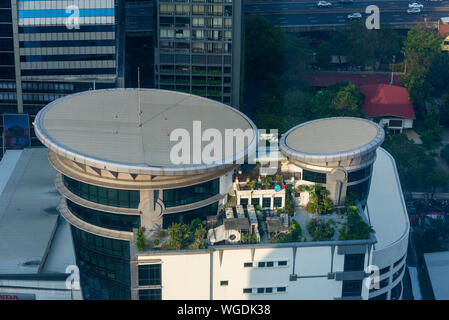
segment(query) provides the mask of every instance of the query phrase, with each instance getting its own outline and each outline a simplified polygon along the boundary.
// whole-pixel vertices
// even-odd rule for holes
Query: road
[[[255,2],[260,0],[248,1],[245,7],[245,15],[261,15],[277,26],[286,27],[304,26],[337,25],[345,24],[348,20],[346,16],[350,13],[359,12],[366,16],[364,9],[370,5],[375,5],[379,7],[380,11],[380,23],[404,24],[421,22],[422,23],[436,23],[440,17],[449,16],[449,0],[437,2],[425,1],[421,2],[424,6],[420,14],[407,14],[408,4],[413,1],[402,0],[388,1],[383,0],[367,1],[359,1],[355,0],[353,4],[341,4],[336,1],[332,1],[332,7],[328,8],[318,8],[316,5],[317,1],[307,0],[309,1],[302,0],[287,2],[275,1]]]

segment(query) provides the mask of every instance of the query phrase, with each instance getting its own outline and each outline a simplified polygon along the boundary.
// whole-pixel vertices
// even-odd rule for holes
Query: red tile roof
[[[380,84],[376,85],[368,85],[360,86],[360,91],[365,94],[365,102],[363,107],[366,117],[370,118],[372,117],[393,116],[411,119],[416,119],[413,107],[408,97],[407,89],[403,87],[385,84]]]
[[[440,38],[445,39],[449,34],[449,24],[442,24],[440,23],[438,27],[438,31]]]
[[[371,85],[383,83],[388,84],[390,81],[390,75],[382,74],[369,74],[343,73],[321,72],[311,72],[306,75],[306,78],[311,85],[317,87],[326,87],[333,84],[343,81],[351,81],[357,86],[367,85]],[[393,84],[399,84],[399,76],[394,74],[393,80]]]

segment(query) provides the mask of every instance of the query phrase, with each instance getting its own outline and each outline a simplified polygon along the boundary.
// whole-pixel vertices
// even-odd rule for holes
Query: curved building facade
[[[84,92],[59,99],[46,106],[37,116],[35,122],[36,135],[49,150],[49,160],[58,172],[55,181],[56,186],[62,197],[59,207],[60,214],[72,225],[72,233],[84,299],[131,299],[130,262],[130,249],[133,239],[133,229],[141,227],[151,231],[166,228],[174,222],[188,222],[198,217],[203,218],[209,215],[215,215],[219,204],[225,201],[226,193],[232,185],[232,173],[242,160],[255,152],[257,131],[253,123],[240,112],[219,102],[183,93],[160,90],[115,89]],[[208,144],[203,134],[209,129],[214,129],[225,137],[225,130],[241,130],[247,133],[247,138],[243,144],[236,143],[231,155],[223,151],[223,158],[210,163],[195,160],[195,146],[201,150]],[[173,160],[173,150],[187,132],[191,144],[186,150],[191,151],[180,165]],[[151,297],[158,298],[157,293]]]
[[[298,167],[301,173],[301,180],[306,183],[318,183],[324,185],[329,192],[334,204],[339,205],[343,204],[346,196],[352,193],[360,202],[364,206],[368,197],[373,164],[376,159],[376,150],[383,142],[385,135],[384,130],[374,122],[362,118],[342,117],[335,117],[315,120],[303,123],[291,129],[283,135],[280,141],[280,149],[294,165]]]

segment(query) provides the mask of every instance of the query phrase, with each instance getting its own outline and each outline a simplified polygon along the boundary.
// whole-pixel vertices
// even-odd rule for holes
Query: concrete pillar
[[[163,209],[162,204],[162,200],[160,196],[162,192],[151,190],[140,190],[140,200],[139,209],[141,212],[141,224],[145,229],[149,231],[153,231],[158,230],[162,228],[162,211]]]

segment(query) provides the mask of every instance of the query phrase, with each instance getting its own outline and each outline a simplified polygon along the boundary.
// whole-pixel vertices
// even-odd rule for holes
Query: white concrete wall
[[[411,119],[402,119],[402,124],[402,129],[408,129],[413,128],[413,120]],[[395,118],[384,118],[379,121],[379,125],[383,128],[386,124],[389,128],[389,121],[392,120],[401,120],[401,119]],[[399,128],[397,127],[391,127],[394,128]]]
[[[189,300],[208,300],[210,297],[210,257],[209,253],[200,253],[198,254],[185,254],[150,256],[147,257],[139,256],[138,261],[139,264],[145,264],[145,261],[157,259],[161,259],[162,300],[172,300],[176,299]]]
[[[139,264],[160,259],[162,274],[162,299],[182,299],[186,300],[197,299],[213,299],[235,299],[239,300],[262,299],[315,299],[330,300],[341,297],[342,291],[342,282],[327,278],[328,273],[343,271],[344,263],[344,255],[338,255],[335,247],[333,261],[333,268],[331,269],[332,252],[330,245],[321,247],[298,247],[296,253],[296,260],[294,273],[299,277],[296,281],[290,281],[290,276],[293,272],[293,248],[289,247],[267,248],[243,248],[229,249],[213,251],[212,268],[209,250],[198,253],[174,254],[139,256]],[[258,261],[275,261],[274,267],[257,268]],[[268,288],[274,288],[274,293],[264,294],[255,293],[257,288]],[[361,293],[364,299],[368,299],[368,291],[364,286]],[[275,292],[277,287],[286,287],[286,292],[280,293]],[[243,293],[243,288],[254,288],[253,293]],[[287,266],[277,266],[277,261],[287,261]],[[243,267],[246,262],[253,262],[253,267]],[[220,281],[228,281],[228,285],[224,286],[220,285]],[[212,279],[213,284],[212,293],[210,284]],[[251,258],[254,249],[254,259]]]

